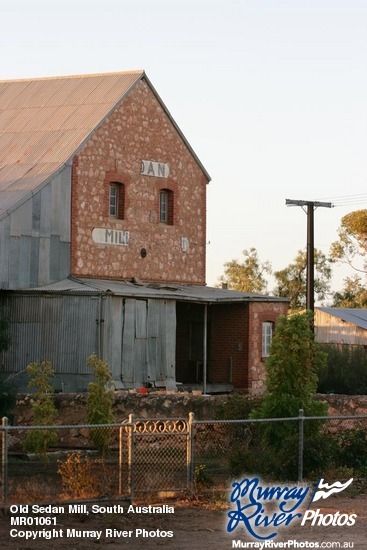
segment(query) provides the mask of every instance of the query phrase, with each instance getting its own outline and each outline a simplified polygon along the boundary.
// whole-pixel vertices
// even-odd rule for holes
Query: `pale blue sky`
[[[144,69],[192,146],[212,177],[208,190],[207,282],[214,285],[223,271],[223,262],[241,257],[243,248],[256,247],[262,260],[270,260],[275,270],[286,266],[306,244],[306,217],[300,208],[286,208],[284,199],[331,200],[349,204],[332,209],[318,209],[315,215],[315,245],[326,253],[335,238],[340,219],[346,212],[367,207],[367,2],[363,0],[149,0],[59,1],[13,0],[0,8],[0,79]],[[334,286],[339,288],[346,270],[336,269]],[[362,202],[346,199],[355,194]]]

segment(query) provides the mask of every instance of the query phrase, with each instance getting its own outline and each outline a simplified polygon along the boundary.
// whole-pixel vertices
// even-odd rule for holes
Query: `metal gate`
[[[126,446],[127,458],[121,462],[127,464],[126,479],[121,469],[120,480],[121,486],[127,485],[130,498],[136,493],[179,491],[192,490],[193,480],[193,433],[192,429],[193,423],[193,414],[190,413],[189,419],[179,418],[172,419],[166,418],[150,420],[136,419],[131,414],[128,421],[124,426],[126,437]]]

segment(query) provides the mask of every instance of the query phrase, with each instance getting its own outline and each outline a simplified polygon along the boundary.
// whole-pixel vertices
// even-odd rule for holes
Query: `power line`
[[[333,206],[337,207],[342,206],[347,206],[355,204],[362,204],[367,203],[367,193],[362,193],[364,194],[356,194],[344,195],[332,197],[323,197],[322,200],[329,200],[333,202]]]

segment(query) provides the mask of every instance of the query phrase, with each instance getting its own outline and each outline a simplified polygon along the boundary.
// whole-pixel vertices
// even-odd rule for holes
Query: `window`
[[[167,192],[164,191],[160,192],[160,222],[165,223],[167,223],[168,217],[168,197]]]
[[[262,323],[262,357],[269,357],[270,353],[270,347],[272,342],[273,328],[273,323],[271,322],[266,322]]]
[[[124,219],[125,201],[125,188],[124,184],[114,182],[109,185],[109,216],[114,217],[118,219]]]
[[[159,194],[159,221],[164,224],[173,225],[173,192],[168,189],[162,189]]]

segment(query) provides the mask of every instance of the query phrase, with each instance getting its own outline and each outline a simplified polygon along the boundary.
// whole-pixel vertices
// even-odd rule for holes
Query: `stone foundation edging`
[[[128,418],[129,414],[133,414],[137,418],[188,418],[190,412],[193,412],[197,420],[211,420],[216,418],[216,412],[218,405],[230,399],[231,395],[223,395],[201,396],[189,394],[182,394],[152,393],[145,395],[116,392],[114,411],[117,423]],[[57,424],[69,425],[74,424],[85,424],[87,412],[87,393],[79,394],[56,394],[54,398],[58,413],[58,419]],[[328,404],[330,416],[343,415],[358,415],[367,414],[367,396],[327,395],[320,394],[316,397]],[[18,396],[16,407],[13,412],[15,425],[31,425],[31,405],[34,399],[31,394]]]

